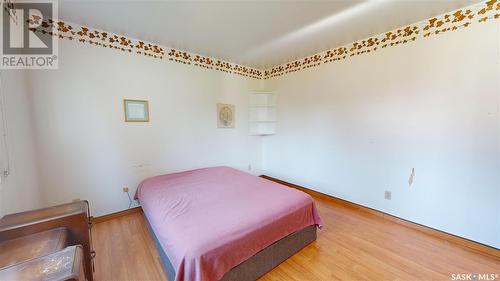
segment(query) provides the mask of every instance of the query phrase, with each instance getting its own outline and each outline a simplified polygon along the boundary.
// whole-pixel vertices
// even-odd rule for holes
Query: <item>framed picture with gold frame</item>
[[[235,112],[235,106],[231,104],[227,104],[217,103],[217,127],[220,128],[234,128],[235,126],[234,118]]]
[[[124,106],[125,122],[149,122],[149,108],[148,101],[146,100],[124,99],[123,102]]]

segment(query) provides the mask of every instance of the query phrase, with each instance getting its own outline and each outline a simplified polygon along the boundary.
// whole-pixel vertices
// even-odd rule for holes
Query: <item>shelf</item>
[[[275,109],[276,99],[274,93],[270,92],[250,92],[249,99],[249,104],[250,108],[249,112],[250,116],[250,130],[251,134],[256,135],[271,135],[275,133],[276,127],[276,107]]]
[[[250,130],[251,134],[256,135],[271,135],[275,133],[276,129],[276,122],[251,122],[250,125]]]
[[[270,95],[274,95],[274,93],[269,91],[251,91],[250,94],[255,94]]]
[[[249,101],[250,106],[266,106],[271,107],[275,106],[276,103],[274,94],[250,94],[250,103]]]

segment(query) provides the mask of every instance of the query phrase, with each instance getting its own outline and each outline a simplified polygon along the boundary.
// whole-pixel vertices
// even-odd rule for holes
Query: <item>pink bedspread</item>
[[[307,226],[321,223],[312,198],[305,193],[228,167],[216,167],[158,176],[144,180],[139,186],[136,195],[159,241],[176,271],[176,280],[219,280],[228,271],[266,247],[286,236]]]

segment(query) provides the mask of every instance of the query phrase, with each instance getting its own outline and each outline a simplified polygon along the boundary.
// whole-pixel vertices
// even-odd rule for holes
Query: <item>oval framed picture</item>
[[[226,104],[218,103],[217,106],[217,127],[220,128],[234,128],[234,123],[235,106],[231,104]]]

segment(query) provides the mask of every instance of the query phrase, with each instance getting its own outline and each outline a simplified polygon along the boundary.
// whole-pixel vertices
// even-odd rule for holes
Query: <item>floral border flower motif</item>
[[[317,54],[277,66],[264,70],[264,79],[268,79],[323,64],[335,62],[346,59],[351,57],[374,52],[381,49],[409,43],[422,38],[426,38],[446,32],[468,27],[472,24],[484,22],[494,19],[500,19],[500,0],[489,0],[483,2],[426,20],[365,39],[351,43],[347,45],[324,51]]]
[[[259,79],[268,79],[297,71],[319,66],[323,64],[336,62],[356,56],[371,53],[386,48],[406,44],[420,39],[434,36],[443,33],[468,27],[472,24],[485,22],[495,19],[500,19],[500,0],[488,0],[464,8],[419,22],[345,45],[341,46],[277,66],[262,70],[232,63],[172,48],[165,48],[159,45],[74,24],[69,24],[63,21],[55,21],[50,19],[42,22],[40,26],[31,30],[33,31],[85,44],[112,49],[128,53],[138,54],[157,59],[168,59],[168,61],[191,65],[206,69],[213,70]],[[37,18],[31,18],[27,21],[37,21]],[[168,53],[164,50],[168,49]]]
[[[95,46],[113,49],[128,53],[133,53],[150,57],[157,59],[168,59],[169,61],[211,69],[220,71],[258,79],[262,79],[264,73],[260,70],[232,63],[171,48],[170,48],[167,54],[164,48],[159,45],[135,39],[82,26],[67,23],[63,21],[56,21],[49,19],[43,22],[39,27],[31,29],[32,31],[57,37],[60,39],[64,39]]]

